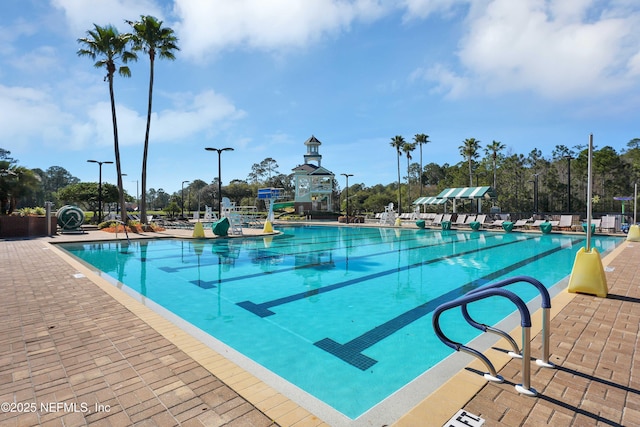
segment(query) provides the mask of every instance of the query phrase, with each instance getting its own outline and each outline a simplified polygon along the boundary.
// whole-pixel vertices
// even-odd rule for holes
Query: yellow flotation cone
[[[203,226],[201,222],[196,222],[194,228],[194,230],[192,236],[194,238],[203,238],[205,237],[204,230]]]
[[[400,218],[398,218],[400,217],[396,218],[395,222],[395,226],[402,226],[402,222]]]
[[[589,294],[604,298],[606,298],[608,293],[608,288],[604,271],[600,255],[596,248],[592,248],[588,253],[583,246],[577,252],[572,272],[569,281],[568,288],[568,292]]]
[[[267,220],[266,219],[263,229],[263,233],[272,233],[274,232],[271,221]]]
[[[640,241],[640,226],[636,224],[630,226],[626,239],[627,241],[638,242]]]

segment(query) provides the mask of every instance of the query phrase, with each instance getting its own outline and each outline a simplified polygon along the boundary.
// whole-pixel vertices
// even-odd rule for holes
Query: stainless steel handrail
[[[515,386],[516,390],[520,393],[530,396],[536,396],[538,392],[530,386],[530,338],[531,318],[530,313],[526,305],[521,298],[512,292],[501,288],[487,288],[466,294],[457,299],[440,305],[434,311],[432,321],[433,327],[437,337],[446,345],[456,350],[465,352],[481,360],[490,371],[483,376],[489,381],[504,382],[503,378],[497,374],[495,368],[488,358],[475,349],[454,341],[450,339],[443,333],[439,323],[439,318],[443,312],[458,307],[463,307],[470,303],[494,296],[501,296],[507,298],[515,304],[520,314],[522,333],[522,383]]]

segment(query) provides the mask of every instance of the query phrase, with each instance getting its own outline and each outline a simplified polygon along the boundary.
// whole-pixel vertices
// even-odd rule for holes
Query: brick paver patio
[[[99,425],[120,427],[129,425],[186,426],[272,426],[274,422],[139,318],[84,277],[75,278],[76,270],[64,262],[39,240],[0,241],[0,404],[15,404],[0,411],[0,426],[64,426]],[[67,407],[58,407],[58,403],[68,403]]]
[[[521,382],[521,362],[513,359],[500,373],[506,380],[504,384],[491,384],[484,387],[464,408],[485,419],[487,426],[640,426],[640,365],[634,351],[639,347],[640,307],[640,243],[629,243],[607,268],[606,274],[609,291],[608,299],[577,294],[570,302],[551,322],[551,361],[557,365],[557,369],[539,368],[532,363],[531,385],[540,393],[535,398],[518,395],[513,385]],[[539,335],[532,342],[532,357],[540,354],[541,340]]]

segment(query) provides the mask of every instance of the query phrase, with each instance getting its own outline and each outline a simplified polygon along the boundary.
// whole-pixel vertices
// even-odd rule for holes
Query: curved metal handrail
[[[536,364],[542,367],[554,368],[556,366],[549,361],[549,352],[550,317],[551,299],[548,290],[541,282],[534,278],[527,276],[515,276],[500,281],[482,286],[467,293],[467,295],[482,291],[483,290],[493,288],[501,288],[515,283],[524,282],[530,283],[536,287],[540,293],[541,298],[542,316],[542,358],[536,360]],[[522,357],[521,351],[519,350],[515,341],[510,335],[505,332],[491,326],[477,322],[471,318],[471,317],[465,304],[461,308],[465,320],[472,326],[484,332],[488,332],[496,334],[502,337],[508,341],[514,350],[514,352],[510,352],[511,357]]]
[[[531,318],[528,308],[521,298],[511,291],[499,288],[487,288],[466,294],[457,299],[440,305],[434,311],[432,321],[433,327],[437,337],[446,345],[455,350],[465,352],[477,358],[483,362],[489,371],[484,377],[491,381],[500,382],[504,381],[497,373],[493,365],[488,358],[478,351],[463,344],[454,341],[450,339],[443,333],[439,323],[439,318],[443,312],[453,308],[465,306],[470,303],[484,299],[493,296],[501,296],[507,298],[514,303],[520,312],[521,324],[523,331],[523,341],[522,345],[523,349],[523,383],[520,385],[516,385],[516,390],[521,393],[533,396],[538,393],[530,387],[530,340],[527,338],[530,336]]]
[[[128,235],[126,223],[120,220],[114,219],[116,220],[111,220],[112,222],[121,223],[123,226],[124,231],[128,244],[130,244],[131,243]],[[118,238],[118,227],[116,227],[116,238]]]

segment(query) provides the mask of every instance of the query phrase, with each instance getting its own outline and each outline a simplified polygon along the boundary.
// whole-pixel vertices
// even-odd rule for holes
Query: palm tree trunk
[[[419,143],[420,149],[420,163],[419,182],[419,197],[422,197],[422,192],[423,188],[422,181],[423,165],[422,148],[422,142]]]
[[[125,223],[127,218],[123,187],[121,165],[119,147],[117,125],[115,102],[113,87],[113,73],[109,72],[109,87],[111,106],[114,141],[114,148],[117,176],[117,183],[119,195],[119,199],[121,220]]]
[[[410,160],[409,153],[407,153],[407,198],[408,202],[407,206],[410,207],[411,205],[410,186]]]
[[[148,104],[147,120],[146,127],[143,154],[141,185],[141,208],[140,206],[141,221],[143,224],[147,224],[146,193],[147,161],[151,118],[152,110],[152,99],[154,76],[154,60],[153,56],[150,56],[150,77],[149,81]]]

